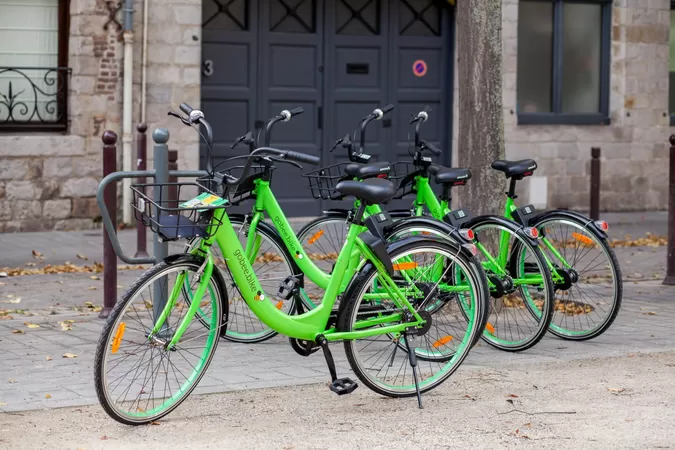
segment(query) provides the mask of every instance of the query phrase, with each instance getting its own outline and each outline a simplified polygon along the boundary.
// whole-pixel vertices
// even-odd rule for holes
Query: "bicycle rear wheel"
[[[426,312],[427,305],[438,301],[439,290],[419,288],[427,282],[429,272],[442,268],[443,273],[438,277],[439,282],[449,277],[459,268],[465,275],[467,282],[463,288],[468,297],[479,297],[488,293],[481,293],[480,273],[477,261],[462,254],[455,244],[433,240],[419,240],[413,239],[392,252],[391,257],[395,267],[394,280],[417,311],[422,314],[427,323],[418,333],[416,353],[418,361],[420,392],[426,392],[438,386],[454,373],[464,360],[482,329],[484,310],[481,303],[466,311],[456,302],[448,302],[432,314]],[[406,338],[403,334],[388,333],[344,342],[346,354],[351,367],[359,379],[372,390],[380,394],[393,397],[406,397],[416,395],[416,389],[408,358]],[[338,319],[338,331],[365,330],[409,321],[407,310],[401,310],[391,298],[384,298],[376,287],[381,285],[380,275],[369,263],[354,279],[347,290],[343,300],[345,304]],[[375,317],[381,318],[375,324],[368,324],[361,321]],[[380,295],[378,302],[371,300],[372,295]],[[390,322],[382,322],[382,317],[390,317]]]
[[[159,419],[178,407],[196,387],[207,369],[215,352],[221,332],[227,321],[227,300],[224,282],[218,272],[214,271],[204,296],[198,299],[185,297],[185,289],[173,290],[176,283],[183,284],[183,279],[187,279],[195,292],[202,276],[199,271],[204,259],[186,255],[172,262],[163,262],[146,271],[127,291],[116,305],[106,323],[98,343],[95,358],[95,385],[98,398],[105,411],[116,421],[130,425],[146,424]],[[196,316],[185,331],[181,339],[173,349],[166,349],[188,310],[191,301],[200,303]],[[155,319],[162,311],[170,294],[175,291],[177,295],[174,305],[165,322],[165,327],[156,334],[152,335]]]
[[[565,215],[547,215],[545,219],[535,225],[543,237],[541,247],[553,265],[555,274],[559,274],[562,279],[556,286],[553,318],[548,331],[561,338],[571,340],[586,340],[594,338],[605,332],[612,324],[619,312],[622,300],[622,279],[620,267],[615,255],[608,242],[588,227],[585,223]]]

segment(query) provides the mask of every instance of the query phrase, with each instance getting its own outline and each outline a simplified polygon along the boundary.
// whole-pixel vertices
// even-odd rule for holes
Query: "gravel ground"
[[[564,447],[577,449],[620,448],[675,448],[675,392],[672,388],[675,377],[675,353],[655,353],[609,358],[539,364],[496,364],[492,367],[472,370],[464,367],[448,382],[435,391],[424,396],[425,409],[418,410],[414,399],[395,400],[382,398],[361,386],[351,395],[337,397],[323,385],[242,391],[228,394],[195,396],[158,424],[133,428],[116,424],[97,406],[0,415],[0,449],[60,448],[77,449],[137,448],[141,449],[198,448],[332,449],[337,448],[496,448],[513,447],[542,449]]]

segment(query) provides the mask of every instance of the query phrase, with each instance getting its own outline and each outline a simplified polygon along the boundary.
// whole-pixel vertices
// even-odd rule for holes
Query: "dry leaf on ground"
[[[70,353],[65,353],[64,355],[63,353],[63,358],[75,358],[79,355],[76,354]]]
[[[621,393],[627,390],[624,388],[608,388],[608,391],[614,393]]]
[[[159,425],[162,424],[158,421],[153,421],[149,424],[152,425]]]
[[[54,265],[48,264],[43,267],[28,269],[22,267],[18,268],[2,268],[3,272],[0,272],[0,277],[34,275],[54,274],[73,273],[99,273],[103,272],[103,264],[96,262],[91,265],[77,266],[68,261],[67,261],[60,265]],[[128,265],[118,266],[118,270],[142,270],[147,268],[147,266],[139,265],[130,266]]]
[[[35,257],[41,257],[43,256],[42,253],[35,251],[37,250],[32,250],[32,255]]]
[[[518,395],[512,394],[507,394],[506,397],[514,398],[518,398]]]
[[[8,403],[2,402],[0,402],[0,407],[6,406],[7,404]]]
[[[40,328],[40,325],[28,322],[24,322],[24,325],[28,328],[34,329],[36,328]]]
[[[68,331],[72,330],[72,326],[68,323],[65,321],[61,322],[59,322],[62,331]]]
[[[657,313],[653,311],[649,311],[642,314],[648,315],[652,315],[651,316],[657,315]]]
[[[52,397],[48,392],[46,395],[45,393],[45,398],[48,399],[50,399]]]
[[[21,330],[12,330],[12,333],[15,334],[23,334],[25,333]]]
[[[84,255],[80,254],[76,254],[76,257],[79,259],[84,260],[88,260],[88,257]]]
[[[52,357],[50,356],[46,356],[46,361],[51,361],[52,359]]]

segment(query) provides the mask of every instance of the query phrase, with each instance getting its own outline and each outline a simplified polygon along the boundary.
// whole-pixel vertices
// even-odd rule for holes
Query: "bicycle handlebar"
[[[265,132],[265,147],[269,147],[271,139],[271,131],[273,127],[277,122],[282,121],[286,122],[290,121],[292,117],[302,114],[304,110],[301,106],[292,110],[282,110],[280,114],[270,119],[267,124]]]
[[[441,156],[442,152],[439,148],[432,144],[424,140],[420,140],[420,147],[422,150],[425,149],[429,150],[437,156]]]
[[[240,184],[248,174],[252,165],[257,157],[266,156],[270,156],[277,157],[281,159],[314,165],[319,165],[321,160],[319,157],[293,151],[281,150],[269,147],[261,147],[256,149],[249,155],[242,172],[239,178],[234,179],[228,178],[224,180],[227,185],[232,187]]]

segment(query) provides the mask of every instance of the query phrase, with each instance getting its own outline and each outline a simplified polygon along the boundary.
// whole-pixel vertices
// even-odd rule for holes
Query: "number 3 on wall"
[[[202,68],[202,72],[203,76],[208,77],[212,76],[213,74],[213,64],[212,60],[205,60],[203,63]]]

